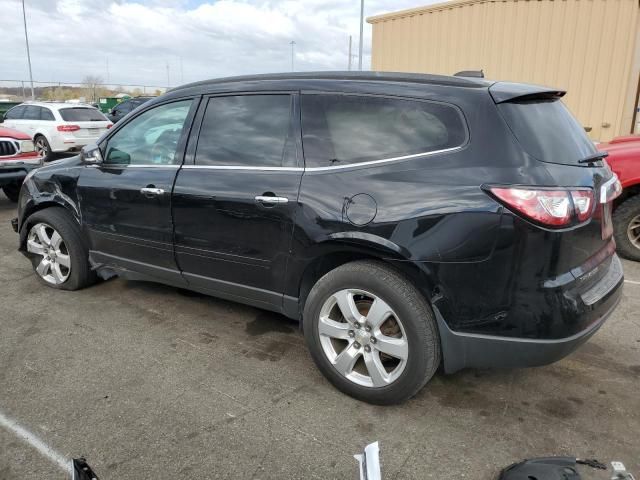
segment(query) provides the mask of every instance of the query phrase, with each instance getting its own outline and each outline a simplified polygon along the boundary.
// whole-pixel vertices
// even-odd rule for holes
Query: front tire
[[[46,208],[37,212],[28,218],[28,230],[26,245],[36,275],[41,282],[50,287],[65,290],[77,290],[93,284],[96,279],[95,273],[91,271],[88,259],[88,249],[83,240],[79,226],[63,208]]]
[[[369,403],[384,405],[401,403],[414,395],[432,378],[440,363],[441,354],[438,331],[432,310],[422,295],[402,274],[380,262],[370,261],[356,261],[336,268],[321,278],[312,289],[305,304],[303,319],[305,340],[316,365],[333,385],[350,396]]]
[[[13,183],[2,186],[2,189],[4,193],[11,202],[15,203],[18,202],[21,185],[20,183]]]
[[[624,257],[631,260],[640,261],[640,195],[636,195],[625,200],[613,213],[614,232],[618,252]]]

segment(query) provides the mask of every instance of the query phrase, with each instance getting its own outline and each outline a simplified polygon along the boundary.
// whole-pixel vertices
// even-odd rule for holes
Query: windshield
[[[499,110],[519,142],[528,154],[538,159],[546,162],[570,165],[578,165],[580,160],[596,152],[596,148],[585,132],[583,128],[559,99],[546,100],[533,100],[506,102],[498,105]]]
[[[107,121],[106,117],[101,113],[97,110],[92,108],[75,107],[73,108],[68,108],[60,109],[59,112],[63,120],[68,121]]]

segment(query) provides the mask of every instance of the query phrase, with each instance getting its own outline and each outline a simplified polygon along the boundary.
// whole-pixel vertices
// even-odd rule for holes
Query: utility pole
[[[34,84],[33,83],[32,69],[30,55],[29,43],[27,29],[26,17],[25,4],[24,0],[22,0],[23,17],[25,36],[28,63],[31,88],[31,96],[32,100],[35,100]]]
[[[349,40],[348,59],[348,71],[351,71],[352,69],[352,37],[353,36],[349,35]]]
[[[290,43],[291,47],[291,70],[293,73],[294,69],[294,62],[295,48],[296,42],[292,40]]]
[[[363,49],[363,40],[364,18],[364,0],[361,0],[360,24],[359,50],[358,65],[359,70],[362,71]]]

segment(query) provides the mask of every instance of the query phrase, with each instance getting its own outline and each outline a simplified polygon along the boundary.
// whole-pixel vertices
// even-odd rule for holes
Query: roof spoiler
[[[466,70],[455,73],[454,76],[459,77],[481,78],[485,78],[483,70]]]
[[[495,103],[502,103],[517,100],[550,99],[557,99],[563,97],[567,91],[541,86],[521,83],[501,82],[497,82],[489,87],[489,91]]]

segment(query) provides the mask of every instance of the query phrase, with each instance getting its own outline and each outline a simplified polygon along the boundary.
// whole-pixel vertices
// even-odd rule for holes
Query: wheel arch
[[[428,263],[411,261],[404,253],[400,247],[394,248],[392,243],[387,240],[378,241],[372,238],[362,239],[351,235],[331,239],[318,245],[311,254],[307,253],[309,260],[301,270],[297,290],[298,315],[300,318],[309,293],[317,281],[328,272],[344,264],[360,260],[374,260],[386,265],[400,272],[416,287],[430,305],[437,279],[434,271]]]
[[[21,224],[19,226],[19,251],[26,252],[26,239],[32,222],[30,220],[35,213],[50,208],[58,208],[62,209],[68,213],[74,221],[80,225],[80,220],[78,212],[72,204],[64,199],[57,197],[53,197],[38,202],[34,201],[28,202],[23,211]]]

